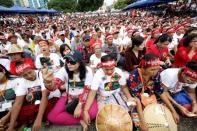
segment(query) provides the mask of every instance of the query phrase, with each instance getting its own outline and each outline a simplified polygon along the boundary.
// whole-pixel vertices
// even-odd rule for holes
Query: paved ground
[[[178,131],[197,131],[197,118],[181,118],[181,122],[178,126]],[[82,131],[82,127],[80,125],[66,126],[60,126],[50,125],[49,127],[43,128],[42,127],[41,131]],[[92,123],[90,127],[89,131],[96,131],[96,129],[94,125],[94,123]]]

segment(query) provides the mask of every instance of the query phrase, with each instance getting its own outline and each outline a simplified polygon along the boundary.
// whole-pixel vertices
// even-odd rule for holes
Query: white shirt
[[[4,92],[4,96],[0,96],[1,97],[0,106],[0,112],[2,112],[10,109],[11,108],[13,103],[15,99],[15,92],[16,88],[20,88],[20,84],[21,84],[20,82],[21,78],[16,78],[12,80],[9,80],[5,83],[4,84],[0,84],[0,91],[3,92]],[[8,91],[9,89],[9,92],[11,91],[13,93],[9,93],[10,95],[12,96],[7,96],[10,98],[6,99],[7,98],[6,95],[6,91]],[[6,104],[10,106],[5,106]]]
[[[46,89],[43,82],[42,73],[36,70],[35,73],[36,71],[36,79],[32,81],[22,78],[23,79],[19,82],[21,83],[20,87],[16,89],[16,96],[22,96],[27,95],[33,92],[40,92],[46,90]],[[54,97],[60,97],[60,92],[57,88],[56,90],[52,92],[51,91],[49,96],[48,99],[50,99]],[[41,96],[36,96],[40,99]]]
[[[123,40],[123,44],[126,45],[131,45],[132,43],[131,38],[127,36],[125,36]]]
[[[123,42],[121,38],[116,38],[118,39],[113,39],[113,42],[111,43],[113,43],[117,46],[119,46],[123,44]]]
[[[56,72],[60,69],[57,68],[60,66],[60,59],[59,55],[58,55],[54,53],[50,53],[49,59],[50,57],[50,63],[53,65],[51,66],[54,71],[55,72]],[[36,58],[35,64],[37,69],[39,69],[43,68],[43,66],[40,60],[41,57],[44,57],[43,54],[39,54]]]
[[[70,46],[70,40],[69,39],[65,37],[65,41],[64,42],[60,39],[56,40],[55,43],[59,48],[62,44],[66,44]]]
[[[101,58],[96,57],[95,53],[94,55],[93,53],[90,58],[90,63],[91,61],[90,67],[92,68],[96,68],[99,63],[101,62]],[[107,54],[105,53],[101,53],[101,57]]]
[[[4,66],[9,72],[10,70],[10,60],[5,58],[0,58],[0,64]]]
[[[63,67],[59,70],[55,76],[55,78],[59,78],[62,81],[67,83],[65,83],[66,87],[65,87],[67,91],[68,87],[67,89],[68,85],[68,80],[69,82],[69,95],[71,95],[75,96],[79,95],[83,93],[83,87],[85,86],[81,87],[83,86],[79,86],[78,85],[80,82],[81,84],[82,85],[90,86],[91,85],[93,76],[91,68],[90,68],[86,66],[86,68],[87,70],[85,79],[81,81],[79,77],[79,72],[78,74],[74,74],[73,77],[73,79],[69,79],[68,76],[68,74],[65,68],[66,67]],[[75,87],[74,85],[75,82]]]
[[[104,75],[106,74],[104,73],[103,69],[99,69],[95,74],[92,82],[91,89],[94,90],[98,90],[98,94],[99,94],[103,96],[109,96],[117,92],[119,92],[121,87],[119,87],[122,86],[126,85],[126,79],[121,69],[115,67],[113,75],[114,74],[116,73],[121,77],[117,80],[111,79],[111,76]],[[118,87],[117,85],[117,89],[108,89],[108,84],[111,80],[113,84],[115,81],[116,85],[118,82],[119,84],[121,86]]]
[[[181,70],[178,68],[169,68],[171,69],[167,69],[163,71],[160,73],[162,85],[163,83],[168,89],[169,90],[173,93],[175,93],[180,92],[183,88],[184,87],[196,88],[197,84],[197,83],[193,84],[189,84],[180,82],[178,80],[178,72]]]

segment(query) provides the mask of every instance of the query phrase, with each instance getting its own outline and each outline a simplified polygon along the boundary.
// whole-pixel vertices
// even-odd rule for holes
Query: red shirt
[[[149,47],[151,46],[154,44],[155,40],[154,37],[152,40],[151,38],[148,42],[147,40],[146,46],[147,48],[151,48]]]
[[[148,48],[147,49],[146,54],[151,54],[149,53],[156,55],[158,57],[159,57],[160,60],[165,61],[168,56],[169,56],[169,52],[168,48],[164,48],[159,50],[157,46],[158,45],[153,44],[155,45],[153,45]]]
[[[94,43],[98,42],[96,43],[102,43],[102,42],[99,38],[96,40],[92,38],[91,37],[89,44],[90,48],[91,46],[91,49],[94,44]]]
[[[183,47],[183,45],[185,38],[183,38],[179,41],[178,48]]]
[[[180,49],[179,47],[175,55],[175,60],[173,64],[178,67],[182,67],[186,65],[186,63],[187,63],[192,60],[197,60],[197,50],[196,50],[194,55],[193,56],[191,60],[188,55],[190,50],[188,48],[184,47],[180,47]]]

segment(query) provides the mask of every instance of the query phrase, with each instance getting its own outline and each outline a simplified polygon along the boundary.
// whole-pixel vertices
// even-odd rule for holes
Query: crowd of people
[[[196,89],[197,83],[197,18],[192,18],[189,14],[170,16],[160,16],[138,10],[130,14],[126,13],[87,16],[81,14],[81,16],[60,14],[55,16],[41,15],[4,15],[0,16],[0,118],[0,130],[4,131],[23,130],[24,127],[31,126],[33,131],[38,131],[41,127],[43,121],[47,124],[66,125],[81,124],[84,131],[88,130],[88,126],[95,117],[100,109],[106,105],[111,103],[119,105],[132,114],[137,113],[137,117],[133,120],[135,129],[139,129],[143,131],[147,131],[148,127],[144,119],[143,111],[146,106],[155,103],[163,103],[168,107],[171,112],[175,122],[178,124],[180,120],[179,115],[186,117],[197,117]]]

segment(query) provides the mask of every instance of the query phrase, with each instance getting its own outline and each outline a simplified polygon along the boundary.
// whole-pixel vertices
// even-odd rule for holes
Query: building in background
[[[47,8],[47,4],[49,0],[13,0],[14,4],[14,5],[26,7],[35,8]]]
[[[113,5],[119,0],[104,0],[102,7],[99,8],[99,12],[106,12],[107,10],[107,12],[111,10],[113,7]]]

